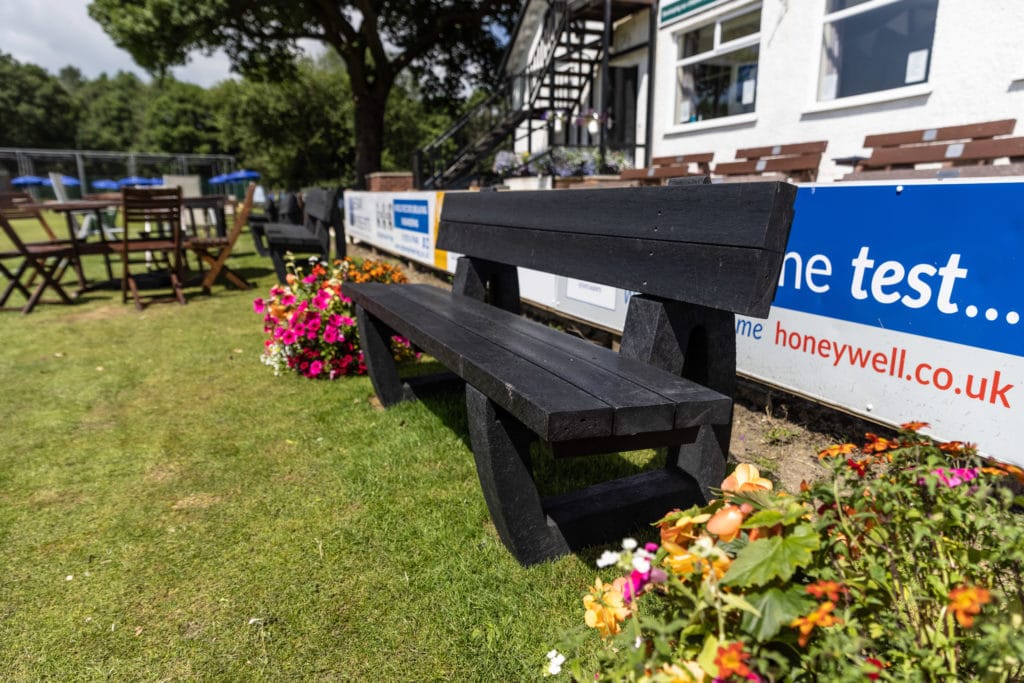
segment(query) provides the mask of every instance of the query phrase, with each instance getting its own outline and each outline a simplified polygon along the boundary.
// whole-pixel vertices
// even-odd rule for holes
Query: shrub
[[[864,445],[843,444],[826,449],[819,457],[832,463],[832,476],[793,495],[779,492],[750,465],[742,465],[721,485],[722,497],[703,507],[672,511],[658,523],[661,541],[640,549],[628,538],[621,552],[606,552],[598,563],[630,572],[607,585],[598,579],[584,600],[587,625],[602,634],[595,672],[584,672],[584,655],[574,652],[588,640],[585,631],[568,638],[561,648],[571,656],[549,653],[548,673],[565,668],[579,680],[704,681],[1023,680],[1024,642],[1019,636],[1022,627],[1024,526],[1013,508],[1024,500],[1013,493],[1012,480],[1024,481],[1021,469],[980,456],[971,444],[941,443],[919,433],[924,423],[907,423],[895,440],[869,434]]]
[[[313,256],[309,261],[309,275],[289,258],[287,284],[271,286],[268,299],[258,298],[254,300],[254,311],[263,315],[265,339],[261,360],[278,374],[290,370],[308,378],[335,379],[342,376],[365,374],[366,368],[359,342],[351,300],[344,296],[341,285],[345,282],[367,282],[402,283],[407,280],[398,268],[382,262],[346,258],[330,266]],[[413,359],[414,354],[408,342],[400,337],[393,337],[392,349],[398,361]]]

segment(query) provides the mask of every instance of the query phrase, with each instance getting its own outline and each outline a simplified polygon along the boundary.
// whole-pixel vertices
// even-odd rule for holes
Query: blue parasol
[[[130,186],[142,186],[150,184],[150,180],[147,178],[139,176],[129,176],[119,179],[117,183],[119,187]]]
[[[14,177],[11,181],[11,185],[16,186],[37,186],[47,184],[50,182],[48,180],[41,177],[32,175]]]
[[[257,171],[245,169],[241,169],[226,175],[225,178],[228,181],[242,181],[246,180],[257,179],[261,177],[261,174]]]
[[[91,182],[91,186],[95,189],[102,190],[118,190],[119,188],[118,182],[111,179],[99,179]]]
[[[220,184],[228,181],[228,174],[220,174],[210,178],[209,181],[212,184]]]

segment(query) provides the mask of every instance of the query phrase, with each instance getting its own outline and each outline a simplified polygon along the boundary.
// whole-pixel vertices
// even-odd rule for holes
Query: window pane
[[[754,46],[707,59],[699,63],[677,69],[677,122],[682,123],[753,112],[755,108],[757,71],[759,48]]]
[[[751,35],[760,31],[761,13],[760,8],[750,12],[721,22],[721,32],[720,43],[724,43],[745,36]]]
[[[679,48],[679,59],[690,57],[713,49],[714,33],[714,24],[710,24],[686,33],[682,35],[678,42]]]
[[[927,81],[935,23],[937,0],[903,0],[896,3],[855,15],[842,20],[825,24],[823,38],[821,73],[819,84],[819,101],[901,87],[909,84]]]
[[[868,0],[827,0],[826,5],[826,13],[831,13],[846,9],[870,1]]]

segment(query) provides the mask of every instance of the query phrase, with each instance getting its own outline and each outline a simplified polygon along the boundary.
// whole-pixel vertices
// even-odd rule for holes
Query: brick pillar
[[[412,172],[378,172],[367,175],[367,183],[369,191],[387,191],[394,192],[409,191],[414,189],[413,176]]]

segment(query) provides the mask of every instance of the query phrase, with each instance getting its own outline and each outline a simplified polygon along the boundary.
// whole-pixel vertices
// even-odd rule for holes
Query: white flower
[[[565,656],[553,649],[546,654],[549,661],[547,671],[547,675],[557,675],[561,672],[561,668],[565,661]]]
[[[648,558],[638,555],[633,558],[632,563],[632,567],[637,571],[641,573],[646,573],[650,571],[651,567],[651,563]]]
[[[631,551],[637,548],[638,543],[634,538],[628,537],[623,539],[622,546],[624,550]]]
[[[596,563],[599,568],[611,566],[617,564],[620,558],[620,553],[613,551],[605,550],[598,559]]]

